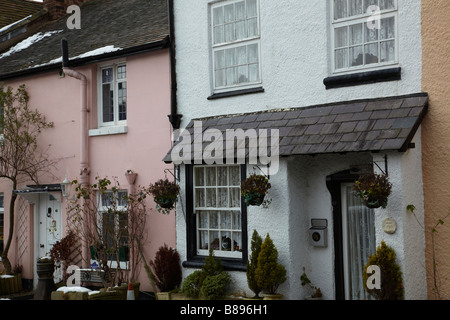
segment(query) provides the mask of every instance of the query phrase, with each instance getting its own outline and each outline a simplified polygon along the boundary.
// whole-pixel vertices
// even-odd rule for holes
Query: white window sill
[[[106,127],[102,127],[97,129],[93,129],[89,130],[89,135],[90,137],[94,136],[111,135],[120,134],[124,134],[128,132],[128,127],[126,126],[110,126]]]

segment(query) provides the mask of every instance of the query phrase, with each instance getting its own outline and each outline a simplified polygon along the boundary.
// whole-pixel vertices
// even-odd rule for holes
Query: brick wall
[[[79,6],[84,2],[90,1],[88,0],[44,0],[43,3],[44,3],[44,7],[49,11],[50,19],[54,20],[58,19],[66,15],[67,6],[68,7],[71,5],[79,5]]]

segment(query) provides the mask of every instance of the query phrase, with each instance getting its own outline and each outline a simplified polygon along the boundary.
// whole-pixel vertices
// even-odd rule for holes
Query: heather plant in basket
[[[372,208],[380,208],[378,207],[386,208],[389,195],[391,194],[392,185],[389,181],[387,175],[383,174],[370,173],[359,177],[354,186],[353,189],[367,207]]]
[[[165,214],[169,214],[172,209],[174,209],[175,205],[180,189],[179,185],[174,182],[167,179],[161,179],[154,183],[149,185],[149,191],[152,195],[157,206],[157,211]]]
[[[244,198],[244,200],[247,206],[252,205],[258,206],[262,204],[264,200],[264,198],[271,186],[268,179],[263,175],[252,174],[246,179],[241,183],[241,194]]]

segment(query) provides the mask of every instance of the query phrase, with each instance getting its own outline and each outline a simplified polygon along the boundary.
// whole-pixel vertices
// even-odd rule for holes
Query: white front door
[[[367,208],[355,194],[352,189],[353,184],[341,184],[342,210],[343,262],[344,268],[345,298],[348,300],[353,300],[370,299],[370,295],[365,291],[363,284],[363,268],[369,259],[369,255],[375,253],[376,248],[375,225],[375,221],[374,210]]]
[[[38,218],[38,257],[41,257],[49,255],[50,251],[55,243],[62,239],[62,226],[61,203],[60,199],[49,193],[45,193],[40,195]],[[60,280],[61,277],[60,272],[55,272],[55,281]]]

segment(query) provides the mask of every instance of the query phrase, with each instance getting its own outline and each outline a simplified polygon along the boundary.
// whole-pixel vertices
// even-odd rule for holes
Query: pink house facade
[[[133,6],[121,1],[95,1],[87,1],[81,7],[81,29],[69,29],[66,16],[50,22],[37,32],[22,37],[22,47],[13,46],[0,54],[0,86],[16,88],[25,83],[29,96],[32,109],[38,109],[55,127],[43,131],[38,145],[45,147],[49,146],[50,158],[59,159],[54,169],[40,178],[39,185],[33,185],[25,181],[14,191],[19,195],[16,206],[14,240],[9,251],[9,258],[13,266],[22,265],[22,278],[35,287],[37,282],[36,259],[48,253],[54,243],[62,238],[67,232],[67,204],[74,191],[64,196],[60,184],[65,180],[85,179],[92,184],[96,176],[117,179],[123,191],[129,193],[133,187],[126,178],[126,172],[130,170],[138,174],[133,186],[146,186],[164,177],[173,178],[167,170],[174,167],[161,161],[171,144],[172,125],[168,116],[171,112],[171,53],[167,2],[158,0],[146,1],[135,1]],[[147,238],[144,252],[147,262],[153,259],[158,248],[165,244],[175,247],[175,214],[165,215],[156,212],[153,199],[147,199],[149,211],[147,216],[146,231]],[[11,185],[3,180],[0,184],[0,194],[3,198],[3,236],[6,243],[10,221],[8,215]],[[69,59],[67,68],[62,72],[61,41],[67,39]],[[141,291],[152,291],[152,287],[142,267],[138,277]],[[81,81],[76,75],[86,80],[85,92]]]

